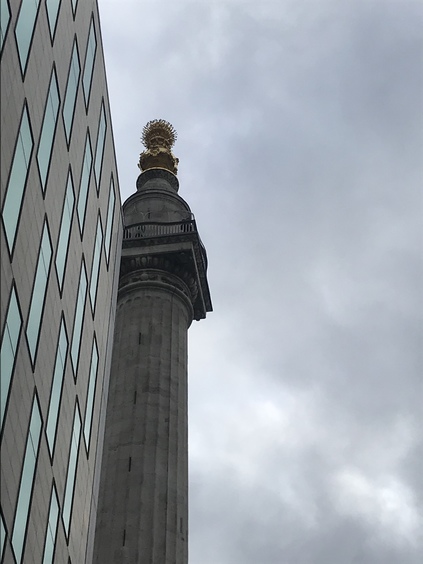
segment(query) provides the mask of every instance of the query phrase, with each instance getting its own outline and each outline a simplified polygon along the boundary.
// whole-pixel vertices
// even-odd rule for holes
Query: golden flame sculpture
[[[177,139],[177,134],[173,126],[167,121],[160,119],[150,121],[144,126],[141,139],[147,149],[141,153],[138,166],[143,171],[153,168],[161,168],[169,171],[176,175],[179,161],[173,154],[171,149]]]

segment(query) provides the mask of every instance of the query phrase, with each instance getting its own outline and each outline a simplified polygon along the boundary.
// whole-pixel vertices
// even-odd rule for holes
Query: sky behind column
[[[189,335],[190,453],[190,564],[419,564],[423,549],[423,181],[423,1],[378,0],[181,1],[99,0],[122,201],[135,191],[142,126],[153,118],[170,120],[179,134],[173,153],[179,158],[180,195],[190,204],[209,257],[209,281],[215,311],[203,321],[192,324]]]

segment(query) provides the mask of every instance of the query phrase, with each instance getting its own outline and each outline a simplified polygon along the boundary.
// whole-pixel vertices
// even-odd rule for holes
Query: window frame
[[[2,435],[4,422],[6,418],[10,393],[15,370],[20,342],[24,326],[23,318],[15,282],[13,281],[9,295],[5,318],[0,343],[0,350],[2,349],[8,324],[8,319],[13,295],[15,296],[17,309],[20,317],[20,324],[15,346],[15,351],[9,379],[7,392],[5,395],[1,394],[2,397],[0,401],[4,401],[4,405],[2,413],[0,408],[0,431]],[[2,369],[2,380],[4,383],[4,373]]]
[[[56,30],[62,2],[62,0],[57,0],[57,8],[54,20],[53,31],[51,27],[49,7],[48,6],[51,0],[45,0],[46,11],[49,30],[50,34],[51,44],[55,43],[54,42]]]
[[[71,529],[73,508],[75,495],[76,484],[78,476],[78,470],[79,456],[81,448],[82,423],[79,406],[78,399],[76,399],[74,413],[72,429],[70,440],[70,444],[68,452],[68,459],[65,484],[64,486],[63,499],[60,513],[67,543],[69,541]],[[72,487],[70,491],[68,488],[68,481],[70,477],[71,465],[71,458],[74,438],[75,426],[77,419],[79,423],[79,429],[78,434],[74,469],[72,471]],[[64,512],[69,504],[69,515],[66,517],[67,521],[65,521]],[[70,502],[67,501],[70,494]]]
[[[59,289],[60,297],[64,296],[63,295],[64,284],[66,275],[66,270],[69,253],[70,243],[72,235],[72,228],[76,204],[75,189],[71,167],[69,165],[64,198],[61,217],[59,231],[54,259],[55,269]],[[62,235],[65,236],[63,231],[62,231],[65,218],[65,213],[67,209],[67,197],[70,182],[71,191],[73,198],[72,208],[69,220],[69,227],[66,239],[67,241],[62,274],[59,274],[57,264],[57,258],[59,254],[59,249],[61,245]]]
[[[27,101],[25,98],[21,115],[14,148],[13,153],[10,170],[8,175],[1,213],[1,219],[4,231],[10,258],[12,259],[14,251],[22,213],[31,165],[34,152],[34,139],[28,108]],[[9,235],[4,218],[5,209],[8,201],[9,191],[12,189],[10,184],[14,173],[15,163],[18,149],[23,145],[21,141],[21,135],[25,115],[26,116],[31,143],[31,148],[27,160],[24,152],[23,157],[27,164],[26,171],[20,192],[20,196],[19,209],[16,215],[16,223],[14,227],[13,237],[10,243]],[[19,166],[17,163],[17,169]]]
[[[89,105],[92,86],[96,60],[98,43],[97,34],[94,18],[94,15],[92,15],[89,29],[84,62],[84,66],[82,74],[82,87],[84,99],[85,108],[87,111]],[[87,61],[89,53],[89,49],[91,36],[91,31],[93,31],[94,43],[95,41],[94,52],[92,58],[88,88],[88,90],[86,93],[85,79],[85,75],[87,68]]]
[[[60,410],[63,394],[67,363],[68,359],[70,346],[68,333],[67,331],[64,313],[62,312],[57,340],[54,365],[50,388],[50,392],[45,427],[45,435],[51,463],[54,457],[58,428],[58,423],[60,414]],[[54,420],[52,424],[54,429],[52,440],[49,438],[50,418],[54,416],[51,411],[52,407],[53,389],[57,386],[59,390],[57,404],[57,409],[55,408]],[[62,329],[66,340],[66,345],[62,370],[56,378],[56,371],[58,364],[62,333]]]
[[[42,4],[41,0],[32,0],[38,4],[37,5],[34,20],[32,26],[31,36],[29,40],[27,50],[26,52],[24,65],[22,67],[21,53],[19,47],[19,43],[17,35],[17,29],[25,2],[30,0],[22,0],[19,9],[14,28],[14,33],[19,63],[20,68],[22,77],[25,78],[26,72],[27,70],[29,57],[31,53],[33,40],[36,27],[41,4]]]
[[[31,514],[32,502],[36,479],[43,424],[43,420],[40,405],[36,391],[34,391],[31,410],[28,424],[28,428],[25,446],[25,453],[23,459],[22,468],[20,474],[19,485],[16,504],[14,514],[11,538],[11,548],[17,564],[21,564],[25,555],[27,532],[28,534],[28,526]],[[18,556],[14,544],[15,528],[17,520],[20,499],[22,486],[25,470],[25,465],[28,454],[28,447],[32,445],[35,458],[34,467],[32,472],[30,493],[27,501],[26,520],[23,535],[21,541],[21,548]],[[31,426],[35,412],[35,408],[37,410],[39,427],[37,445],[35,449],[33,438],[31,435]]]
[[[114,180],[113,173],[112,173],[110,178],[109,195],[107,211],[106,222],[105,230],[103,240],[105,248],[105,254],[106,258],[107,270],[109,270],[110,256],[111,250],[111,246],[113,235],[113,231],[114,217],[116,202],[116,196]],[[111,195],[113,194],[113,200],[112,209],[110,210]]]
[[[98,121],[98,125],[95,154],[93,170],[94,168],[94,177],[96,185],[97,195],[99,194],[100,188],[100,184],[102,173],[104,157],[107,135],[107,120],[106,109],[104,101],[104,98],[102,98],[100,113],[100,117]],[[100,133],[102,121],[103,116],[104,118],[104,131],[102,137],[102,141],[101,154],[99,157],[99,151]],[[97,173],[97,168],[100,170]]]
[[[87,128],[81,169],[81,173],[79,179],[79,186],[77,202],[76,206],[77,210],[78,222],[81,239],[82,240],[83,236],[90,189],[93,165],[93,153],[89,128]],[[83,181],[85,170],[85,160],[87,152],[87,148],[89,149],[90,161],[89,168],[86,181],[83,187]],[[80,203],[82,197],[84,198],[83,207]],[[83,216],[81,220],[80,214]]]
[[[1,37],[1,32],[3,31],[1,28],[0,31],[0,56],[1,56],[6,39],[8,31],[10,26],[11,18],[11,12],[9,2],[9,0],[0,0],[1,2],[1,7],[5,6],[7,8],[8,16],[6,26],[4,30],[4,32],[3,37]],[[3,21],[3,15],[4,15],[1,11],[0,22]],[[1,561],[1,556],[0,558],[0,563]]]
[[[53,66],[45,105],[43,118],[40,133],[36,157],[37,165],[43,196],[45,197],[50,171],[53,152],[53,148],[55,140],[59,118],[61,104],[61,100],[55,65],[54,63]],[[51,138],[51,143],[49,152],[48,163],[46,170],[44,180],[40,166],[39,153],[43,136],[45,123],[50,100],[50,94],[53,83],[53,78],[55,79],[57,98],[57,108],[54,120],[54,126]]]
[[[69,352],[71,359],[71,364],[75,382],[77,378],[83,332],[86,306],[88,291],[88,280],[87,276],[84,255],[82,259],[76,299],[74,314],[74,318],[72,330],[72,338],[70,342]],[[84,273],[85,285],[85,292],[84,299],[82,303],[82,309],[80,327],[78,330],[78,346],[76,354],[76,361],[74,361],[73,354],[73,347],[75,336],[75,331],[78,309],[80,302],[80,290],[83,272]]]
[[[89,452],[91,441],[92,427],[95,404],[97,385],[100,361],[99,351],[95,331],[93,337],[93,342],[91,352],[90,366],[86,397],[84,420],[82,431],[87,457],[89,456]],[[96,362],[95,373],[91,372],[93,371],[94,350],[96,354]],[[87,420],[87,415],[89,412],[89,423]]]
[[[100,212],[97,217],[96,230],[91,267],[91,273],[89,285],[89,293],[91,309],[93,317],[95,312],[96,303],[98,292],[98,286],[100,275],[102,253],[103,245],[103,241],[104,237]],[[97,250],[99,254],[98,257],[98,262],[97,266],[96,271],[94,271],[95,267],[96,256]],[[99,233],[101,239],[99,244],[98,239]],[[95,280],[95,285],[94,290],[92,286]]]
[[[71,57],[69,66],[64,97],[63,96],[62,113],[61,111],[64,129],[65,137],[68,150],[71,144],[73,127],[75,119],[75,113],[77,105],[77,101],[79,89],[81,78],[81,68],[78,44],[76,34],[74,38]],[[68,90],[71,78],[73,67],[74,55],[76,52],[76,58],[78,65],[78,77],[76,82],[75,93],[72,106],[72,115],[69,128],[68,132],[64,111],[67,106],[66,103],[68,95]]]
[[[50,499],[48,516],[45,536],[42,559],[42,564],[53,564],[56,550],[58,527],[60,515],[60,506],[54,479],[53,480]],[[49,560],[46,560],[47,552],[46,554],[47,545],[49,538],[49,533],[51,529],[51,523],[50,523],[54,500],[55,500],[57,509],[56,508],[57,514],[55,520],[54,529],[55,527],[54,535],[51,535],[53,547],[52,546],[51,557]]]

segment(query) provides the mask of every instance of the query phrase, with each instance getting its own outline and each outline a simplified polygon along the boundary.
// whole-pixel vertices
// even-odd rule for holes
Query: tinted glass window
[[[0,0],[0,52],[2,49],[4,41],[7,31],[10,19],[10,9],[7,0]]]
[[[104,150],[105,143],[106,123],[106,117],[105,112],[104,103],[103,101],[101,109],[96,149],[94,170],[95,174],[95,178],[97,187],[98,192],[100,188],[100,181]]]
[[[34,397],[28,437],[27,440],[23,466],[14,522],[14,526],[12,536],[12,544],[17,563],[21,564],[24,550],[24,543],[30,508],[33,485],[36,469],[42,422],[40,412],[36,398]]]
[[[53,485],[51,496],[48,521],[45,539],[44,554],[43,560],[43,564],[52,564],[54,556],[57,529],[59,513],[59,507],[56,490]]]
[[[73,500],[75,482],[77,466],[80,439],[81,423],[78,408],[76,405],[75,411],[72,435],[71,440],[68,468],[63,505],[62,514],[65,531],[67,537],[69,534],[70,523]]]
[[[81,233],[83,232],[86,208],[92,164],[92,154],[89,133],[88,131],[87,133],[85,145],[84,156],[82,167],[80,185],[77,208],[79,224]]]
[[[66,136],[68,144],[69,144],[70,137],[73,121],[80,75],[80,68],[77,45],[76,40],[73,49],[65,97],[62,113],[63,117]]]
[[[67,258],[72,221],[75,200],[71,173],[69,170],[66,191],[62,214],[60,232],[57,247],[55,263],[59,284],[60,290],[62,290]]]
[[[3,424],[4,414],[10,386],[19,340],[22,324],[22,320],[18,305],[15,289],[13,286],[11,293],[2,339],[0,356],[1,362],[1,384],[0,397],[1,413],[0,428]]]
[[[71,356],[74,373],[76,376],[77,367],[79,358],[79,354],[83,325],[83,321],[87,291],[87,281],[84,263],[82,263],[78,290],[74,324],[73,331],[71,349]]]
[[[95,306],[97,293],[98,281],[100,266],[101,253],[103,242],[103,237],[100,216],[98,218],[96,236],[93,257],[91,278],[90,285],[90,297],[92,309],[94,312]]]
[[[64,320],[62,318],[56,351],[56,356],[50,396],[50,401],[46,427],[46,433],[50,454],[53,455],[59,411],[66,364],[66,360],[68,347],[68,342]]]
[[[15,33],[20,63],[22,72],[24,72],[26,65],[35,24],[39,4],[39,0],[22,0],[21,7],[15,29]]]
[[[55,71],[53,71],[51,79],[49,91],[47,99],[40,139],[37,155],[37,159],[43,192],[45,192],[46,183],[50,162],[59,108],[59,95],[57,81]]]
[[[19,131],[14,153],[13,161],[3,206],[2,215],[6,236],[10,253],[12,250],[15,239],[19,217],[25,189],[33,146],[33,142],[27,109],[25,105],[22,117]]]
[[[34,362],[38,341],[41,326],[45,297],[47,290],[47,285],[52,253],[51,244],[46,221],[44,225],[38,260],[36,270],[34,283],[26,330],[26,334],[32,362]]]
[[[97,344],[94,336],[91,360],[90,373],[88,385],[86,405],[85,415],[84,430],[84,437],[86,446],[88,452],[90,443],[91,428],[93,413],[95,393],[97,375],[98,367],[98,353]]]
[[[61,0],[46,0],[46,5],[49,25],[51,38],[53,38],[56,24],[60,5]]]
[[[92,18],[89,34],[86,54],[85,61],[83,77],[83,85],[84,95],[86,106],[88,106],[90,92],[93,73],[97,43],[94,25],[94,21]]]
[[[108,207],[106,227],[104,240],[107,263],[108,265],[109,261],[111,241],[113,222],[114,217],[115,199],[115,195],[113,177],[111,178]]]

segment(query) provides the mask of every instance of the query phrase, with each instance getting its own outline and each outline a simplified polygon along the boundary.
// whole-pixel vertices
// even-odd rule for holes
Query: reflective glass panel
[[[57,247],[55,263],[59,284],[60,290],[62,290],[67,258],[72,219],[75,200],[71,172],[69,171],[68,176],[66,192],[62,215],[60,231]]]
[[[40,175],[43,194],[45,191],[47,176],[49,168],[57,120],[59,109],[59,95],[56,74],[53,70],[46,105],[39,146],[37,153],[37,159]]]
[[[13,531],[11,540],[17,563],[21,564],[23,555],[25,534],[29,515],[33,484],[35,476],[38,450],[40,439],[42,423],[41,416],[36,397],[34,397],[29,432],[26,447],[16,510]]]
[[[87,281],[84,263],[82,263],[78,290],[77,301],[71,347],[71,356],[74,373],[76,375],[77,368],[79,357],[79,353],[82,334],[84,313],[87,290]]]
[[[107,217],[106,227],[104,240],[107,263],[109,263],[109,258],[110,252],[112,229],[113,225],[115,202],[115,195],[113,177],[111,179],[109,197]]]
[[[92,154],[90,141],[89,132],[87,132],[83,162],[81,174],[81,178],[80,185],[77,208],[79,224],[81,233],[83,232],[84,222],[85,218],[86,208],[92,163]]]
[[[11,293],[1,345],[0,358],[1,373],[0,371],[1,387],[0,401],[1,409],[1,426],[2,428],[5,411],[6,403],[8,396],[14,365],[20,334],[22,324],[22,320],[18,305],[15,288],[13,287]]]
[[[3,45],[10,19],[10,11],[9,6],[7,0],[0,0],[0,52],[2,49]]]
[[[98,217],[96,236],[93,257],[91,278],[90,285],[90,297],[92,309],[94,312],[97,294],[98,280],[100,267],[101,251],[103,243],[103,237],[101,224],[100,217]]]
[[[52,490],[49,513],[47,528],[46,532],[44,552],[43,564],[52,564],[53,562],[58,522],[59,512],[59,507],[56,490],[53,485]]]
[[[102,104],[99,125],[96,149],[94,170],[96,183],[97,187],[98,192],[100,188],[100,181],[104,149],[105,144],[106,122],[106,117],[105,113],[104,102]]]
[[[66,361],[68,346],[68,341],[66,333],[65,324],[62,317],[56,352],[56,356],[52,382],[50,400],[46,429],[47,440],[51,456],[53,455],[58,418],[61,398],[62,389],[65,372]]]
[[[73,499],[74,490],[77,466],[79,446],[80,440],[81,422],[78,407],[76,407],[75,411],[72,436],[71,441],[67,476],[63,504],[62,514],[66,537],[69,534],[70,522]]]
[[[35,24],[39,4],[40,0],[22,0],[21,8],[19,12],[18,19],[15,28],[15,33],[17,44],[20,63],[22,72],[24,72],[26,65]]]
[[[10,252],[12,251],[13,245],[15,240],[20,211],[23,199],[24,193],[33,146],[33,142],[27,109],[25,105],[22,117],[17,142],[15,148],[12,166],[3,206],[2,215],[6,236]]]
[[[83,85],[84,95],[86,106],[88,106],[88,102],[90,93],[92,79],[95,59],[96,49],[97,44],[95,30],[94,25],[94,21],[92,18],[91,22],[88,40],[87,47],[83,77]]]
[[[56,24],[60,5],[61,0],[46,0],[46,5],[49,25],[51,38],[53,38]]]
[[[69,143],[73,120],[80,74],[80,68],[77,45],[76,40],[73,49],[65,97],[62,111],[67,142]]]
[[[84,428],[84,437],[86,446],[89,451],[91,430],[91,426],[93,414],[95,392],[99,358],[98,353],[97,344],[94,336],[91,360],[90,373],[87,394]]]
[[[41,325],[45,298],[47,290],[49,270],[51,261],[52,251],[50,239],[46,222],[45,221],[37,265],[33,290],[26,329],[26,334],[32,362],[34,362]]]

